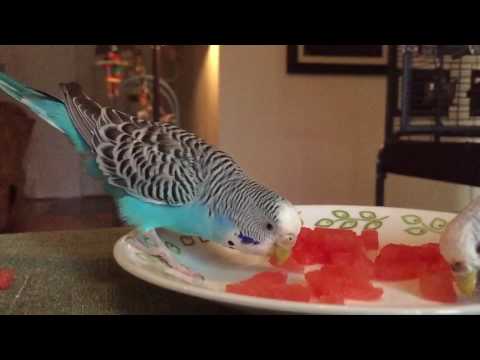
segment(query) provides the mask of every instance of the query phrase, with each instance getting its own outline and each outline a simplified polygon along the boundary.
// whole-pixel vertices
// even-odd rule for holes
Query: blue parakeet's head
[[[279,263],[287,259],[295,243],[302,226],[302,222],[299,213],[289,201],[279,198],[265,205],[257,204],[249,209],[239,222],[236,228],[226,241],[226,245],[232,248],[249,253],[268,256],[275,255]]]

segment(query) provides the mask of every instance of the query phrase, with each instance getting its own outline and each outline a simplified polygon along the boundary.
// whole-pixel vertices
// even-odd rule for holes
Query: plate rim
[[[383,306],[379,307],[358,305],[354,306],[322,304],[314,304],[298,302],[258,298],[213,290],[192,285],[173,279],[169,279],[165,273],[159,273],[155,275],[132,264],[124,253],[127,251],[128,244],[126,240],[127,234],[116,241],[113,251],[114,259],[123,270],[146,282],[164,289],[201,299],[239,307],[265,310],[291,314],[316,315],[476,315],[480,314],[480,304],[474,304],[460,305],[462,304],[426,306],[419,308],[404,308],[397,306]],[[372,208],[380,208],[403,211],[407,210],[440,213],[457,215],[454,213],[431,210],[368,206],[344,205],[299,205],[295,207],[325,207]]]

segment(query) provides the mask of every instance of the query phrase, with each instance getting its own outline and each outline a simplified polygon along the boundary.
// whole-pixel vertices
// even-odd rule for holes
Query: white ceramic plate
[[[380,301],[370,302],[346,301],[345,305],[332,305],[301,303],[257,298],[227,293],[223,289],[226,283],[245,279],[257,272],[271,269],[265,259],[241,254],[235,251],[214,245],[197,238],[181,237],[168,233],[159,233],[162,239],[175,256],[178,262],[202,275],[202,280],[193,281],[183,277],[157,257],[150,255],[134,246],[135,234],[129,234],[118,241],[114,249],[114,256],[119,265],[128,272],[141,279],[157,286],[191,296],[231,305],[272,312],[307,314],[384,314],[401,315],[480,314],[480,298],[462,299],[456,305],[447,305],[423,300],[418,295],[418,281],[391,283],[379,282],[375,284],[384,288],[384,296]],[[456,214],[417,210],[376,207],[334,206],[297,206],[306,227],[318,226],[334,228],[343,227],[360,232],[365,228],[378,229],[381,246],[391,243],[411,244],[415,245],[438,241],[441,233]]]

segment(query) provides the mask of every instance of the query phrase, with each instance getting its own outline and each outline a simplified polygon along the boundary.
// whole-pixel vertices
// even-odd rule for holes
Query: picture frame
[[[287,45],[287,72],[290,74],[322,74],[355,75],[386,75],[389,59],[390,45]]]

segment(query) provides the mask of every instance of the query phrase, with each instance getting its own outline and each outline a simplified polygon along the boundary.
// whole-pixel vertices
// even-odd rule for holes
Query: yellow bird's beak
[[[458,288],[461,292],[463,294],[466,296],[471,297],[474,295],[477,285],[477,272],[473,271],[466,274],[456,276],[456,284]]]
[[[275,259],[278,265],[282,265],[283,264],[287,261],[291,254],[292,249],[277,244],[276,246],[275,244],[274,255]]]

